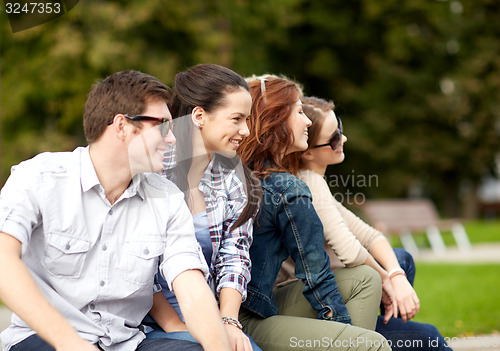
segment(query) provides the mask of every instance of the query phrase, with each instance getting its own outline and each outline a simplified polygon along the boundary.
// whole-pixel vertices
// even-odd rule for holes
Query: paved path
[[[462,263],[500,263],[500,244],[474,244],[471,251],[463,253],[453,248],[449,248],[446,253],[440,256],[436,256],[430,251],[424,251],[414,258],[419,262],[439,262]],[[484,335],[471,337],[453,338],[450,341],[450,346],[456,351],[500,351],[500,334],[496,333],[491,335]],[[10,323],[10,311],[4,307],[0,307],[0,331],[4,330]]]
[[[471,250],[464,252],[459,251],[456,247],[447,248],[446,252],[441,255],[436,255],[430,250],[422,250],[418,255],[414,255],[415,261],[426,262],[439,262],[462,263],[500,263],[500,243],[486,243],[484,244],[474,244],[471,249]]]
[[[479,335],[472,337],[460,337],[452,338],[449,343],[451,348],[455,351],[500,351],[500,334],[496,333],[489,335]]]

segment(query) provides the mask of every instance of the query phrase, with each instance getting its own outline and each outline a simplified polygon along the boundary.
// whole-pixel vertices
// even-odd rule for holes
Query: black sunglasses
[[[173,121],[170,119],[165,118],[161,117],[155,117],[143,115],[137,115],[131,116],[127,114],[122,114],[128,119],[134,121],[155,121],[160,123],[160,130],[162,137],[164,137],[168,135],[169,131],[171,131],[173,127]],[[113,124],[114,120],[114,119],[107,124],[109,125]]]
[[[327,146],[329,146],[334,150],[341,146],[342,144],[343,129],[341,119],[337,116],[336,116],[338,123],[338,130],[333,134],[328,143],[314,146],[313,148],[317,148]]]

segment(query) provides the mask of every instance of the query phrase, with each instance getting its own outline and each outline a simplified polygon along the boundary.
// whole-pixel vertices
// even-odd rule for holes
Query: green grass
[[[490,221],[483,221],[476,220],[472,221],[468,221],[463,223],[466,230],[468,234],[469,238],[472,243],[496,242],[500,242],[500,220]]]
[[[500,264],[473,264],[469,265],[455,264],[445,264],[417,263],[417,271],[415,283],[415,287],[421,303],[421,309],[414,321],[434,324],[439,329],[443,336],[454,337],[452,336],[491,333],[495,331],[500,331],[500,305],[498,301],[498,292],[500,288]]]
[[[491,221],[477,220],[463,222],[465,229],[472,244],[477,243],[500,242],[500,220]],[[413,237],[416,243],[419,248],[431,248],[425,233],[421,233],[414,233]],[[442,236],[446,245],[452,247],[457,245],[450,231],[442,231]],[[402,247],[401,240],[397,237],[393,236],[388,239],[393,247]]]
[[[490,333],[494,331],[500,331],[500,305],[498,301],[498,292],[500,288],[500,264],[459,264],[427,263],[417,262],[417,272],[415,284],[415,289],[421,301],[421,309],[415,320],[436,325],[444,336],[451,337],[461,335]],[[500,220],[491,221],[475,220],[463,222],[465,229],[472,244],[481,243],[500,242]],[[417,234],[413,236],[419,248],[430,248],[426,235]],[[451,232],[441,232],[446,245],[451,247],[456,245]],[[401,247],[401,243],[398,238],[393,237],[389,239],[394,247]]]

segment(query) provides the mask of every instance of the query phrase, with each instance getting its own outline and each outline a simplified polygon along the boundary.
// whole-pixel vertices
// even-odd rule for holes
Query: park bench
[[[432,249],[435,254],[442,254],[447,250],[441,234],[441,230],[451,230],[453,236],[459,250],[466,252],[470,249],[470,242],[467,234],[462,224],[457,220],[441,220],[435,206],[432,201],[425,199],[386,199],[384,200],[367,200],[361,207],[367,218],[367,221],[376,228],[380,230],[387,236],[396,235],[400,237],[403,247],[412,254],[417,255],[419,250],[413,237],[416,233],[426,233]]]

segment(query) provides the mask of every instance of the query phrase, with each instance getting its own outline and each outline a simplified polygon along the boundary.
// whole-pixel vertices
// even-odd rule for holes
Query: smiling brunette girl
[[[248,85],[241,76],[227,68],[212,64],[200,64],[176,75],[173,99],[169,106],[174,122],[174,134],[178,142],[165,159],[166,174],[182,191],[193,216],[196,236],[211,272],[208,280],[219,302],[221,316],[233,350],[238,351],[260,351],[259,347],[243,332],[238,317],[240,306],[247,295],[247,284],[250,279],[250,263],[249,248],[252,242],[253,220],[261,198],[259,182],[241,162],[236,152],[241,142],[249,133],[246,121],[249,116],[252,102]],[[154,306],[149,314],[155,319],[147,322],[154,330],[146,334],[148,338],[179,338],[196,342],[186,331],[186,327],[182,321],[182,312],[178,307],[177,298],[160,276],[163,293],[155,294]]]

